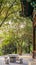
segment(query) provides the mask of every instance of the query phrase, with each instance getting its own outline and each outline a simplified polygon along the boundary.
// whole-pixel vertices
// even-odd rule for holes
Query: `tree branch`
[[[15,4],[15,0],[8,9],[6,13],[6,15],[1,24],[0,23],[0,28],[4,22],[7,18],[8,17],[8,13],[11,7],[13,7],[14,3]]]
[[[4,22],[8,17],[9,16],[12,14],[13,13],[19,12],[17,11],[19,10],[12,12],[9,14],[8,15],[8,16],[6,16],[0,25],[0,28]]]
[[[1,8],[3,4],[3,0],[1,0],[0,5],[0,15],[2,10],[1,9]]]

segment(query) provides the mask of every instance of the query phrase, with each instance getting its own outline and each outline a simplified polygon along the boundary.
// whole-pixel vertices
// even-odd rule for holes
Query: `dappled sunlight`
[[[36,2],[35,0],[31,1],[33,0],[28,0],[26,1],[24,0],[25,1],[21,0],[17,1],[19,0],[0,0],[0,65],[33,65],[35,62],[35,65],[36,65],[36,50],[34,52],[34,49],[36,49],[36,22],[35,23],[36,19],[36,14],[35,16],[36,12],[34,12],[34,9],[36,9],[35,7],[36,5],[35,6]],[[35,59],[32,58],[34,55]]]

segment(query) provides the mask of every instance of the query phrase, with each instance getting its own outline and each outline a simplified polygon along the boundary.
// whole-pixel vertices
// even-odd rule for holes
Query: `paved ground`
[[[29,65],[29,60],[31,62],[32,61],[32,57],[28,55],[24,55],[20,57],[23,58],[23,63],[21,64],[17,62],[18,63],[13,63],[5,64],[4,57],[2,55],[0,58],[0,65]],[[36,64],[35,63],[35,65],[36,65]]]

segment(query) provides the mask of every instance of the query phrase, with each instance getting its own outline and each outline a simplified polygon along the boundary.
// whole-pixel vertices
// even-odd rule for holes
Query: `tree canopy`
[[[32,29],[33,30],[32,26],[32,22],[30,18],[28,17],[21,17],[20,14],[21,8],[21,4],[20,0],[19,1],[17,0],[0,0],[0,55],[11,53],[17,53],[21,54],[23,50],[24,54],[25,52],[29,52],[28,53],[32,51],[32,36],[33,38],[32,31],[33,33]],[[1,51],[2,49],[2,53]],[[27,49],[26,50],[26,48],[27,48]],[[20,50],[19,51],[19,49],[20,49]],[[28,51],[28,49],[29,49],[29,50]]]

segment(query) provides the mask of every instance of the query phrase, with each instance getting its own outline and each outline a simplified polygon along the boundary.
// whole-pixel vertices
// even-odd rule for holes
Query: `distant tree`
[[[33,13],[34,7],[36,4],[36,0],[20,0],[21,2],[22,13],[20,13],[24,16],[28,16],[26,17],[33,16]]]

